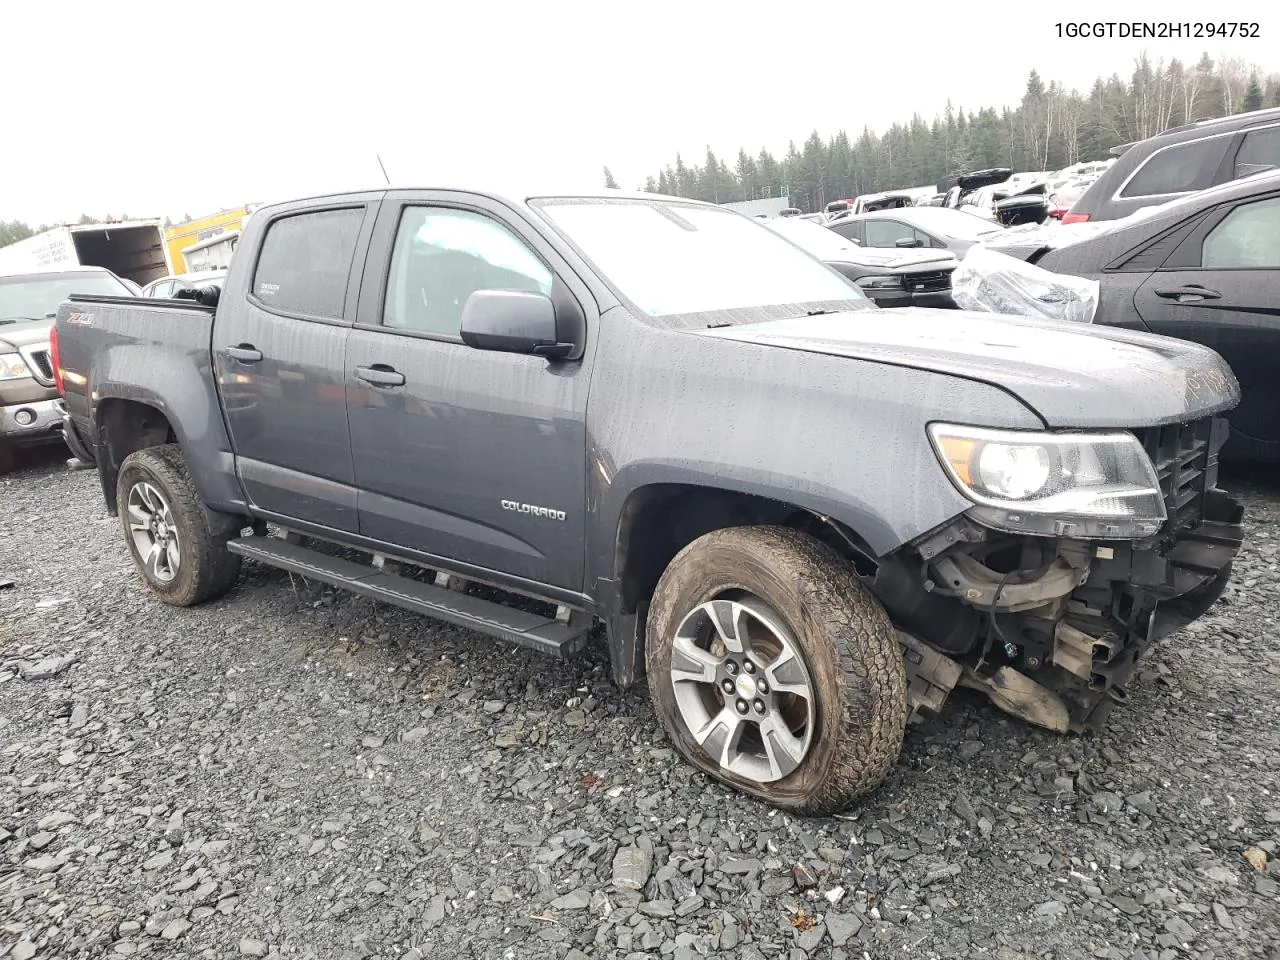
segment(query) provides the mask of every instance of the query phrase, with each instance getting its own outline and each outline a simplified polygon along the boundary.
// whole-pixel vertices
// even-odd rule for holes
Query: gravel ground
[[[610,685],[602,651],[565,665],[349,595],[335,595],[278,571],[248,564],[242,584],[224,599],[196,610],[173,610],[150,598],[132,572],[115,520],[105,517],[95,473],[69,471],[51,454],[0,480],[0,574],[18,582],[0,593],[0,957],[181,956],[596,958],[731,956],[746,958],[1075,958],[1280,957],[1280,709],[1280,484],[1243,480],[1251,533],[1232,588],[1211,614],[1155,651],[1130,698],[1098,738],[1060,737],[1025,726],[968,693],[956,694],[946,717],[911,728],[898,768],[879,792],[843,817],[800,821],[729,792],[683,765],[663,740],[643,690],[623,695]]]

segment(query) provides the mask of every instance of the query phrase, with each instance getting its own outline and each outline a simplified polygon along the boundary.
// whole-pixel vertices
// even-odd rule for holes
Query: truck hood
[[[13,352],[19,348],[37,344],[48,343],[53,323],[52,319],[36,321],[0,324],[0,352]]]
[[[1239,400],[1239,386],[1229,367],[1215,351],[1186,341],[1119,329],[974,312],[919,308],[899,308],[846,312],[695,331],[698,335],[897,365],[988,383],[1016,395],[1052,428],[1108,428],[1153,426],[1190,420],[1232,408]],[[956,411],[957,420],[980,423],[982,411]]]

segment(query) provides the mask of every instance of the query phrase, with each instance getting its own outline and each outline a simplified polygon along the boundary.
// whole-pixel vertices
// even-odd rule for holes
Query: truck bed
[[[147,418],[149,411],[165,414],[189,458],[191,470],[206,504],[216,509],[243,508],[243,495],[234,479],[233,458],[212,368],[211,340],[216,309],[191,301],[158,300],[149,298],[72,296],[58,311],[56,323],[68,418],[97,461],[109,465],[102,478],[108,502],[114,508],[114,474],[110,445],[111,431],[116,418]],[[191,437],[181,434],[188,424],[208,425],[209,436]]]

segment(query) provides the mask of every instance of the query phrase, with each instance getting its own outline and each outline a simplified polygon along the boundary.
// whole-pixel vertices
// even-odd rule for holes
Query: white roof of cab
[[[662,200],[713,206],[717,205],[696,200],[640,191],[615,190],[578,185],[483,185],[446,184],[407,184],[375,185],[361,189],[342,191],[276,201],[266,206],[340,197],[358,193],[396,192],[410,190],[431,190],[468,193],[495,197],[519,204],[535,199],[562,197],[566,198],[605,199]]]

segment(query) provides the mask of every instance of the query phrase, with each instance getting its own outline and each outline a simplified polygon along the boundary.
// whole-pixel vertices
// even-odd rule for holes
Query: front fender
[[[880,557],[948,521],[972,505],[948,481],[929,442],[925,427],[935,419],[1018,429],[1044,429],[1044,422],[1017,398],[999,388],[963,377],[851,358],[687,334],[631,320],[615,311],[601,327],[601,339],[588,415],[588,508],[592,515],[588,538],[588,583],[615,577],[615,547],[625,505],[633,492],[653,483],[691,484],[772,498],[839,521],[857,534]]]

